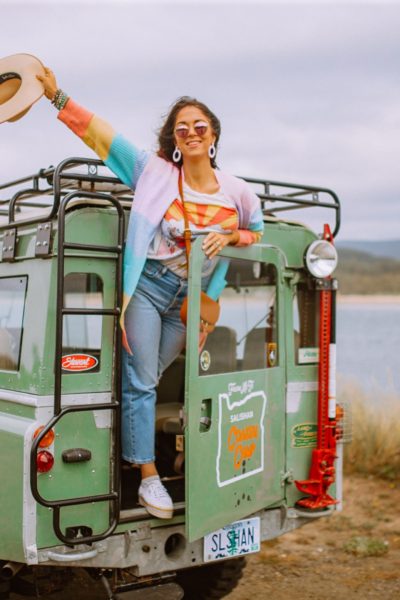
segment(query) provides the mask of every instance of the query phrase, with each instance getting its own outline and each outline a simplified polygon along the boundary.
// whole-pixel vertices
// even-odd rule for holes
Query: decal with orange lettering
[[[219,413],[218,450],[216,467],[218,487],[222,487],[260,472],[264,469],[264,420],[267,402],[266,394],[262,391],[254,391],[254,380],[249,380],[239,384],[233,383],[228,385],[228,392],[219,394]]]

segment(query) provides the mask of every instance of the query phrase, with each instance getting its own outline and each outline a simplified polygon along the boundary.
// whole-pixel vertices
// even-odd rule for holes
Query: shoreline
[[[388,294],[339,294],[338,292],[337,298],[337,302],[343,304],[400,304],[400,294],[395,294],[392,295]]]

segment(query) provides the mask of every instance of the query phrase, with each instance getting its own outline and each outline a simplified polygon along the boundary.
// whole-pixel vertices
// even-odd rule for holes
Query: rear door
[[[198,327],[199,319],[200,275],[204,256],[199,243],[193,247],[189,288],[189,303],[185,397],[186,513],[186,526],[189,539],[193,540],[282,500],[283,496],[281,478],[285,463],[285,390],[283,329],[284,325],[282,283],[283,257],[276,248],[260,245],[245,249],[226,248],[223,255],[230,258],[226,279],[228,283],[220,297],[221,315],[215,331],[209,335],[205,347],[199,352]]]

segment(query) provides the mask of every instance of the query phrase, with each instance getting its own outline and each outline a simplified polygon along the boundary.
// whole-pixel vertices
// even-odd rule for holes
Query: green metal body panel
[[[1,399],[1,391],[0,394],[0,413],[3,413],[5,415],[13,415],[19,417],[24,417],[33,421],[35,418],[35,407],[27,405],[14,403],[7,400]]]
[[[279,360],[277,366],[263,369],[200,377],[198,370],[198,328],[194,325],[199,322],[200,274],[204,255],[199,242],[193,247],[189,293],[188,355],[186,375],[185,409],[187,417],[186,440],[186,527],[189,540],[194,540],[207,533],[284,499],[284,489],[280,483],[285,464],[285,350],[283,320],[280,316],[283,311],[283,277],[278,277],[277,287],[278,299],[278,336]],[[260,246],[244,249],[226,248],[222,254],[226,256],[265,262],[276,266],[278,274],[282,273],[285,265],[284,257],[277,249]],[[210,402],[211,427],[205,432],[200,428],[201,407],[204,400]],[[241,417],[244,411],[253,413],[251,418],[246,418],[245,425],[235,420]]]
[[[262,243],[269,244],[275,246],[284,254],[286,261],[288,267],[292,269],[304,269],[304,255],[307,248],[311,242],[318,238],[315,233],[300,224],[294,224],[281,222],[271,224],[267,222],[265,228]]]
[[[25,558],[23,538],[23,528],[24,484],[25,477],[23,456],[24,452],[24,435],[31,422],[28,419],[10,414],[0,413],[0,447],[2,458],[0,465],[0,504],[1,508],[0,531],[0,559],[24,562]]]
[[[54,446],[54,455],[55,461],[53,469],[48,473],[39,474],[39,491],[46,500],[66,499],[94,495],[107,494],[109,489],[111,462],[110,458],[111,436],[109,427],[98,428],[92,411],[79,413],[71,413],[64,416],[55,427],[56,436]],[[92,528],[95,534],[100,533],[108,529],[109,505],[106,501],[100,503],[61,508],[62,531],[67,527],[84,525]],[[37,530],[37,543],[39,548],[58,544],[59,540],[54,534],[52,526],[52,512],[45,508],[40,506],[38,511]],[[89,462],[64,463],[62,459],[62,452],[72,448],[83,448],[91,451],[92,457]]]
[[[28,276],[20,366],[18,372],[0,371],[0,388],[19,395],[18,402],[3,398],[0,391],[0,449],[13,457],[13,468],[5,464],[0,467],[2,481],[1,506],[11,518],[1,521],[0,558],[24,561],[23,522],[23,502],[29,470],[28,458],[24,453],[24,437],[27,430],[31,431],[28,440],[39,425],[45,425],[53,413],[55,322],[57,270],[57,234],[53,243],[53,254],[47,258],[35,258],[36,227],[22,227],[18,234],[16,262],[1,265],[0,276]],[[55,464],[49,474],[38,474],[39,492],[47,500],[63,499],[108,493],[112,465],[111,420],[106,414],[110,411],[100,411],[97,420],[104,424],[96,425],[93,411],[68,414],[60,420],[55,429],[57,438],[50,450],[54,453]],[[102,317],[101,366],[99,372],[76,373],[64,376],[62,382],[63,406],[74,403],[77,395],[105,392],[110,400],[113,348],[113,323],[111,317]],[[93,208],[85,208],[69,212],[66,218],[66,238],[69,242],[114,245],[117,225],[114,212]],[[103,308],[113,308],[115,303],[115,261],[112,254],[69,251],[64,263],[65,273],[96,273],[103,285]],[[94,533],[100,533],[109,527],[109,503],[102,502],[63,508],[61,512],[61,529],[71,526],[84,525],[92,528]],[[38,547],[53,546],[60,543],[53,530],[52,510],[36,504],[36,542]],[[82,463],[67,464],[62,461],[62,452],[70,448],[88,448],[92,453],[91,461]],[[11,434],[13,422],[18,430]]]

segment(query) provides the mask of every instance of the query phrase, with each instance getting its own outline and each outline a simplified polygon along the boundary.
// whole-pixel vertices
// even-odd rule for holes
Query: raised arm
[[[127,185],[134,189],[139,178],[150,156],[150,153],[139,149],[120,134],[115,131],[110,124],[81,106],[64,94],[59,89],[54,75],[50,69],[45,68],[45,77],[38,76],[45,89],[45,94],[59,110],[58,118],[65,124],[92,149],[107,166]]]

